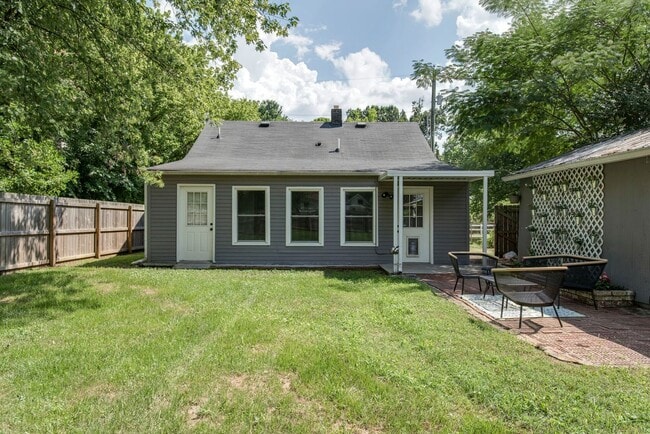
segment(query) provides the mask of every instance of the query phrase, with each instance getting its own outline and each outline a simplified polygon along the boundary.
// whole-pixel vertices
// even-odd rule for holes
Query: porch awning
[[[398,199],[393,202],[393,252],[397,252],[393,255],[393,272],[397,274],[403,271],[402,256],[400,252],[402,239],[403,205],[404,180],[411,181],[424,180],[431,181],[464,182],[483,181],[483,239],[482,239],[483,251],[485,254],[487,246],[487,209],[488,195],[487,191],[488,183],[488,178],[494,176],[494,170],[475,171],[453,170],[429,171],[411,171],[389,170],[379,176],[379,181],[390,179],[393,181],[393,195]]]

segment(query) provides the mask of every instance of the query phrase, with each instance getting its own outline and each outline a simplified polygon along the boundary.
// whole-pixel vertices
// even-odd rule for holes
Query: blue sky
[[[266,35],[264,39],[269,49],[261,54],[242,44],[236,56],[242,67],[231,95],[238,98],[244,97],[257,100],[274,99],[283,106],[285,114],[295,120],[310,120],[319,116],[328,116],[331,105],[338,104],[345,110],[374,104],[381,105],[393,104],[410,114],[411,102],[423,96],[429,105],[428,92],[417,88],[409,78],[413,60],[420,59],[438,64],[446,64],[444,50],[474,32],[488,28],[498,33],[509,28],[506,20],[488,13],[480,7],[477,0],[354,0],[304,1],[289,0],[293,12],[300,20],[299,27],[292,29],[287,39]]]

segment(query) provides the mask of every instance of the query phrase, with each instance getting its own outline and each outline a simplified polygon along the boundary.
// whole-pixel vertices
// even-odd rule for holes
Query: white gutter
[[[285,171],[200,171],[169,171],[163,170],[147,169],[148,171],[155,172],[160,172],[164,175],[169,176],[171,175],[176,176],[362,176],[369,177],[382,175],[384,171],[366,172],[362,172],[358,171],[352,172],[313,171],[309,172]]]
[[[531,170],[506,176],[501,179],[504,181],[512,181],[546,174],[566,170],[590,166],[606,164],[625,161],[650,156],[650,147],[631,151],[627,151],[600,157],[590,158],[573,162],[562,163],[538,169]]]
[[[410,171],[388,170],[379,177],[379,182],[389,177],[401,177],[412,178],[416,177],[423,178],[466,178],[471,181],[479,180],[485,177],[494,177],[494,171],[492,170],[475,171],[455,170],[450,170],[438,171],[434,170],[426,171]]]

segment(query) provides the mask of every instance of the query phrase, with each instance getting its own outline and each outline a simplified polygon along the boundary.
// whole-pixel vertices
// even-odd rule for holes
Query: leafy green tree
[[[419,98],[417,101],[413,101],[412,104],[411,115],[408,122],[413,122],[418,123],[420,129],[425,137],[429,134],[429,111],[424,110],[423,106],[424,102],[423,98]]]
[[[243,98],[239,99],[231,100],[224,106],[227,107],[220,112],[219,118],[226,120],[257,121],[261,119],[259,109],[259,103],[254,100],[250,100]]]
[[[625,132],[650,126],[650,52],[648,42],[648,24],[650,20],[650,0],[564,0],[553,2],[541,1],[484,0],[482,4],[489,10],[512,18],[512,29],[500,36],[485,31],[469,37],[446,52],[452,63],[446,71],[451,77],[466,81],[468,88],[450,92],[446,100],[450,138],[445,147],[445,160],[465,168],[495,168],[499,176],[583,145]],[[502,184],[497,176],[491,184],[491,202],[498,201],[517,188],[514,184]]]
[[[0,191],[5,191],[43,195],[58,195],[65,189],[66,185],[76,180],[77,174],[76,172],[65,169],[65,160],[55,145],[50,141],[37,142],[32,139],[13,138],[0,135]]]
[[[287,121],[290,119],[282,113],[283,110],[281,105],[277,102],[273,100],[264,100],[259,103],[258,111],[260,119],[268,121]]]
[[[314,119],[313,118],[313,122],[330,122],[330,118],[328,117],[318,117]]]
[[[404,110],[400,110],[394,105],[383,106],[371,105],[373,106],[368,106],[364,109],[356,108],[347,110],[346,115],[347,115],[346,122],[407,122],[408,119]]]
[[[232,57],[240,37],[260,49],[264,48],[259,31],[285,34],[297,19],[288,15],[289,5],[250,0],[227,0],[216,2],[195,2],[187,0],[170,0],[165,3],[172,11],[164,12],[157,1],[139,0],[82,0],[71,2],[40,0],[17,0],[0,4],[0,41],[0,136],[6,149],[8,144],[17,149],[25,143],[55,146],[57,151],[65,160],[61,173],[77,174],[78,182],[73,182],[74,176],[67,177],[64,194],[95,199],[142,201],[143,182],[149,175],[144,168],[157,163],[182,157],[196,137],[207,114],[217,119],[230,104],[226,92],[231,85],[238,66]],[[4,163],[3,178],[23,176],[16,170],[29,171],[48,177],[42,166],[20,160],[21,151],[4,153],[10,161]],[[13,134],[6,125],[21,125],[21,135]],[[36,192],[36,188],[26,181],[21,191]],[[192,37],[191,44],[184,41]]]

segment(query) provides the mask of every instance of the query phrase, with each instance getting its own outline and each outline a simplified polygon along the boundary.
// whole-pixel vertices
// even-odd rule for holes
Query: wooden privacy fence
[[[519,205],[497,205],[495,208],[495,255],[501,257],[506,253],[511,251],[518,252],[519,212]]]
[[[112,202],[105,202],[77,199],[26,195],[0,192],[0,272],[43,265],[53,265],[62,262],[94,257],[98,258],[104,255],[140,250],[144,249],[144,205]]]

